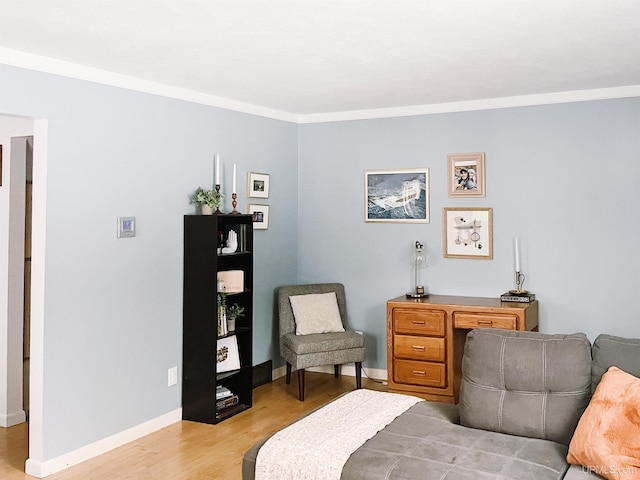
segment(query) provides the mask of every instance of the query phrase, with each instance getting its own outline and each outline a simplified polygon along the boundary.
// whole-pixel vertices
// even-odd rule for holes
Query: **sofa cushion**
[[[455,423],[453,414],[455,406],[433,402],[420,402],[402,414],[352,454],[342,470],[341,480],[403,480],[410,479],[433,480],[449,479],[464,480],[511,480],[515,479],[550,480],[562,479],[568,467],[565,458],[567,447],[552,441],[520,437],[488,431],[467,428]]]
[[[636,377],[640,377],[640,339],[630,339],[611,335],[601,334],[594,340],[592,351],[593,360],[592,365],[592,393],[594,392],[602,376],[611,366],[615,366]]]
[[[533,438],[548,439],[568,445],[580,417],[589,402],[591,377],[591,345],[585,334],[557,335],[495,329],[479,329],[470,331],[467,336],[462,364],[462,374],[460,398],[460,418],[463,425],[471,427]]]
[[[583,465],[608,479],[614,480],[630,478],[640,478],[640,467],[637,466],[640,458],[640,379],[612,366],[602,377],[590,403],[580,420],[570,444],[567,461],[573,464]]]

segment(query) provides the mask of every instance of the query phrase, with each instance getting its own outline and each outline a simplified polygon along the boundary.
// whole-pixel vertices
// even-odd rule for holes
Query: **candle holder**
[[[221,188],[220,184],[216,184],[215,186],[215,190],[218,195],[220,195],[220,188]],[[218,207],[216,207],[216,212],[215,210],[214,214],[220,214],[221,212],[218,205]]]
[[[519,271],[515,271],[515,283],[516,287],[515,290],[510,290],[509,293],[514,294],[527,294],[528,290],[523,289],[523,287],[526,277],[524,274]]]
[[[232,205],[233,209],[232,212],[229,213],[233,214],[238,214],[240,213],[236,210],[237,204],[237,195],[238,194],[234,193],[232,195]]]

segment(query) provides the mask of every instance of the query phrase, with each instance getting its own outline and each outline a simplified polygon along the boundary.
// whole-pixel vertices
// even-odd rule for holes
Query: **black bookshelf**
[[[253,224],[251,215],[237,214],[221,214],[217,215],[188,215],[184,217],[183,323],[182,415],[184,420],[214,424],[252,407],[252,366],[253,254]],[[244,308],[243,316],[236,319],[236,331],[218,336],[218,313],[217,272],[241,269],[244,273],[244,288],[241,292],[225,294],[227,305],[236,303]],[[238,340],[239,368],[224,372],[217,372],[217,352],[219,339],[234,337]],[[216,390],[217,386],[224,386],[239,398],[236,404],[217,410]],[[221,253],[220,248],[225,245],[231,230],[237,234],[238,248],[234,253]]]

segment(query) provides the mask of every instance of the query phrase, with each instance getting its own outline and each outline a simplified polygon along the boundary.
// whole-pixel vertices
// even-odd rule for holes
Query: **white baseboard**
[[[363,377],[386,382],[387,378],[387,369],[382,369],[364,368],[366,373]],[[312,367],[305,370],[309,371],[334,374],[334,369],[333,365],[326,365],[328,366]],[[355,378],[355,365],[341,365],[341,375],[354,376]],[[282,377],[286,375],[286,367],[282,366],[272,371],[272,379],[274,380]]]
[[[42,461],[38,461],[30,458],[26,460],[25,469],[25,473],[39,478],[43,478],[90,459],[163,428],[177,422],[182,420],[182,409],[180,408],[123,431],[50,460]]]
[[[10,427],[22,423],[26,422],[26,415],[24,410],[20,410],[20,411],[7,414],[3,415],[0,415],[0,427]]]

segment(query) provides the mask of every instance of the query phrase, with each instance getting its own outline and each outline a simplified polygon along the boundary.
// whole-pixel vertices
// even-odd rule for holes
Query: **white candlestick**
[[[521,271],[520,266],[520,245],[519,238],[515,238],[514,241],[514,247],[515,265],[515,269],[516,273]]]
[[[234,164],[233,169],[233,188],[232,193],[236,193],[236,164]]]
[[[215,184],[218,185],[220,184],[220,163],[219,156],[217,153],[215,156]]]

